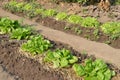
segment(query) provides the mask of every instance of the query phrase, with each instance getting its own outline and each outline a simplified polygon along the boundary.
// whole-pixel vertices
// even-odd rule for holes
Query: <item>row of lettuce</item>
[[[64,21],[76,24],[80,24],[83,27],[98,29],[104,33],[104,34],[108,35],[111,39],[115,39],[120,38],[120,22],[109,22],[102,24],[95,18],[91,17],[83,17],[76,15],[68,15],[67,13],[63,12],[57,12],[56,10],[52,9],[44,9],[41,5],[34,2],[28,2],[30,3],[25,2],[21,2],[11,1],[7,3],[4,6],[4,8],[9,10],[13,12],[21,12],[27,16],[30,17],[34,17],[40,15],[43,17],[51,17],[57,20],[64,20]]]
[[[44,54],[45,55],[44,58],[42,58],[44,62],[52,64],[53,68],[72,68],[77,75],[84,78],[84,80],[111,80],[112,77],[115,76],[115,71],[110,70],[110,69],[106,63],[103,60],[99,59],[93,60],[90,58],[85,60],[84,63],[78,63],[79,59],[78,57],[73,55],[73,54],[70,50],[66,49],[65,48],[61,49],[58,48],[54,50],[52,49],[54,46],[50,41],[46,39],[41,35],[39,34],[33,29],[30,26],[26,25],[21,25],[19,21],[15,20],[12,20],[8,18],[0,18],[0,34],[9,34],[10,38],[12,39],[23,40],[27,40],[27,42],[22,43],[21,48],[24,51],[29,53],[33,56],[36,55],[40,55]]]

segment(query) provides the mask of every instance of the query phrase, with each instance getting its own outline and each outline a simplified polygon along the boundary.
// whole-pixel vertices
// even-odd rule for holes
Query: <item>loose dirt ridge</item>
[[[65,43],[69,45],[75,49],[77,51],[81,51],[85,50],[87,51],[89,55],[95,55],[97,58],[101,58],[105,60],[106,62],[111,63],[117,67],[120,68],[120,49],[115,49],[111,47],[106,44],[102,43],[99,43],[91,41],[85,39],[74,35],[70,35],[63,32],[51,29],[43,26],[33,21],[28,20],[21,17],[19,17],[10,13],[7,12],[0,8],[0,16],[7,16],[11,18],[12,19],[18,20],[23,19],[25,24],[27,24],[34,25],[35,29],[40,31],[41,34],[47,37],[52,40],[57,41],[61,41],[59,42]]]
[[[16,80],[13,78],[15,77],[6,72],[2,66],[0,64],[0,80]]]

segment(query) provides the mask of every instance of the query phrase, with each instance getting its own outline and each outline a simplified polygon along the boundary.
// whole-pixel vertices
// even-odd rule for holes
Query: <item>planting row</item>
[[[120,22],[109,22],[102,24],[95,18],[91,17],[83,17],[76,15],[68,15],[67,13],[63,12],[58,12],[55,10],[51,9],[47,9],[41,8],[43,7],[38,4],[34,2],[26,3],[28,2],[22,2],[10,1],[10,2],[5,4],[4,7],[4,8],[9,10],[13,12],[21,12],[25,14],[27,16],[32,18],[33,17],[40,15],[42,15],[42,17],[51,17],[57,20],[63,20],[70,23],[76,24],[80,24],[82,27],[91,28],[95,29],[96,30],[92,33],[95,34],[95,37],[96,35],[98,39],[99,37],[99,31],[101,31],[108,36],[109,36],[110,39],[114,40],[118,38],[120,38]],[[79,29],[76,30],[77,34],[81,34],[83,32]],[[68,29],[69,27],[66,26],[64,29]]]
[[[21,40],[25,40],[28,42],[26,42],[21,45],[21,49],[26,52],[30,53],[33,57],[34,56],[39,54],[40,55],[44,54],[44,57],[42,58],[45,63],[49,63],[53,65],[51,66],[54,68],[72,68],[77,75],[82,77],[86,80],[111,80],[112,76],[115,76],[115,71],[110,70],[110,69],[106,63],[102,60],[98,59],[94,60],[92,60],[92,58],[87,59],[82,63],[79,62],[79,58],[78,57],[73,55],[73,53],[69,50],[64,48],[60,49],[59,48],[54,50],[51,48],[55,46],[50,42],[50,41],[46,39],[41,35],[34,31],[33,29],[26,25],[22,25],[16,20],[11,20],[8,18],[0,18],[0,34],[10,34],[10,38],[13,39]]]

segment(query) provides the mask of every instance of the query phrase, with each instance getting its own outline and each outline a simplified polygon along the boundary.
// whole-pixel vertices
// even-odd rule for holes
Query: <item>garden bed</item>
[[[98,43],[89,41],[85,39],[72,35],[69,35],[65,33],[58,31],[42,26],[37,23],[24,19],[24,21],[25,25],[26,23],[32,25],[34,25],[36,30],[37,30],[42,34],[45,36],[47,36],[49,39],[58,41],[63,43],[67,43],[68,44],[76,50],[79,51],[87,50],[85,51],[89,52],[89,55],[95,55],[97,57],[104,59],[104,60],[112,63],[119,67],[120,67],[120,66],[119,62],[120,63],[119,59],[120,53],[119,49],[115,49],[110,47],[109,46],[102,43]],[[22,17],[19,17],[9,13],[1,9],[1,11],[0,15],[4,17],[7,16],[8,16],[12,19],[17,20],[23,19]],[[83,46],[80,46],[81,45]]]
[[[35,78],[35,76],[32,76],[33,75],[35,74],[37,76],[36,74],[38,74],[40,77],[36,77],[36,78],[40,78],[42,75],[43,79],[48,80],[48,77],[51,76],[51,78],[49,78],[49,79],[51,79],[51,80],[54,79],[54,80],[70,80],[71,78],[72,80],[81,80],[82,78],[76,76],[73,70],[71,70],[71,68],[67,68],[67,69],[53,69],[54,68],[48,67],[48,65],[44,64],[43,63],[41,64],[41,61],[38,61],[42,59],[42,57],[38,55],[38,56],[34,57],[32,55],[28,55],[29,53],[27,53],[26,52],[24,53],[25,52],[20,50],[20,46],[23,42],[26,42],[26,40],[12,40],[9,38],[9,35],[0,35],[0,37],[1,39],[0,39],[0,42],[1,42],[1,47],[0,48],[1,48],[1,56],[0,56],[1,58],[0,58],[1,60],[0,60],[1,62],[0,63],[6,67],[6,69],[8,69],[9,72],[11,72],[13,74],[17,75],[19,79],[19,77],[23,79],[29,79],[29,80],[33,80]],[[59,42],[51,41],[52,44],[54,44],[53,50],[57,48],[66,48],[66,49],[69,49],[73,53],[73,55],[76,55],[79,58],[79,61],[81,63],[81,62],[84,62],[84,59],[86,59],[86,58],[92,58],[94,60],[95,58],[91,56],[91,57],[88,56],[85,54],[82,55],[74,50],[74,49],[72,49],[72,47],[69,46],[70,45],[64,44]],[[115,71],[116,71],[117,74],[117,76],[113,78],[113,80],[118,80],[119,79],[119,69],[116,68],[111,65],[108,66]],[[49,75],[48,74],[45,76],[46,72],[48,73],[49,72],[51,73]],[[30,76],[31,75],[31,77],[26,77],[28,75]],[[33,70],[36,72],[34,73]],[[27,66],[27,69],[25,68]],[[37,71],[34,70],[37,69]],[[31,72],[28,72],[28,71],[31,71]],[[15,64],[17,64],[16,66]],[[21,65],[22,63],[23,65]],[[20,70],[18,68],[20,68]],[[40,70],[42,70],[42,72]],[[38,73],[36,73],[38,71]],[[28,73],[30,73],[29,75]],[[44,78],[44,76],[46,77]],[[47,78],[46,76],[48,76]],[[14,62],[15,59],[15,62]],[[45,70],[45,73],[44,70]],[[26,69],[24,70],[24,69]],[[32,69],[34,69],[32,70]],[[27,70],[29,70],[27,71]],[[66,74],[66,73],[68,73]],[[11,59],[12,58],[12,59]],[[11,61],[11,62],[10,62]],[[9,63],[8,63],[9,62]],[[20,65],[19,64],[20,64]],[[41,66],[41,67],[40,66]],[[34,68],[35,67],[35,68]],[[22,69],[23,69],[23,70]],[[32,73],[32,74],[31,74]],[[74,75],[73,75],[74,74]]]
[[[50,53],[45,51],[45,54],[37,54],[41,52],[42,51],[38,52],[40,51],[34,53],[27,51],[22,50],[21,46],[23,46],[23,44],[27,42],[27,40],[23,40],[9,39],[12,38],[17,38],[13,34],[11,38],[11,32],[9,35],[5,34],[6,35],[0,35],[0,46],[1,50],[0,54],[1,54],[0,62],[11,74],[16,75],[16,79],[21,80],[34,80],[32,79],[39,80],[71,80],[83,80],[83,77],[80,77],[76,76],[75,71],[72,70],[74,69],[75,70],[75,64],[72,68],[72,65],[68,66],[67,68],[62,68],[63,65],[65,67],[66,63],[60,63],[61,65],[62,66],[58,65],[56,66],[61,68],[53,68],[51,63],[45,63],[43,62],[44,58],[46,58],[47,54],[51,54],[51,51]],[[39,24],[25,19],[25,20],[22,22],[27,23],[30,25],[34,25],[35,29],[43,35],[45,36],[44,39],[49,40],[51,44],[52,42],[53,47],[49,49],[53,51],[55,51],[57,49],[62,49],[57,52],[67,49],[70,50],[71,53],[78,58],[78,62],[76,63],[79,63],[84,66],[85,59],[91,58],[93,62],[94,61],[98,59],[95,58],[96,57],[104,59],[107,63],[107,64],[110,69],[110,70],[114,70],[116,74],[116,76],[111,79],[114,80],[118,80],[120,79],[119,74],[120,76],[120,70],[117,68],[120,66],[119,63],[119,49],[115,49],[110,47],[107,45],[101,43],[97,43],[86,40],[76,36],[67,34],[59,31],[48,28],[46,28],[43,26],[39,25]],[[11,18],[16,19],[20,19],[20,17],[14,15],[6,12],[1,9],[0,11],[1,13],[0,15],[6,17],[4,16],[8,16]],[[61,21],[56,23],[57,22],[53,19],[48,17],[43,19],[48,20],[54,21],[52,22],[58,25],[62,23]],[[21,39],[25,37],[18,37],[17,35],[18,39]],[[48,42],[44,45],[48,46],[49,42]],[[34,37],[33,37],[32,41],[33,43],[34,41]],[[94,55],[96,56],[95,57],[90,55],[92,54]],[[86,51],[88,51],[88,55],[87,56]],[[44,23],[42,18],[42,20],[41,23]],[[74,24],[67,24],[70,25],[76,25]],[[39,19],[37,16],[37,20],[39,21]],[[91,33],[93,29],[90,29]],[[24,38],[26,39],[30,38],[28,37]],[[24,15],[22,14],[21,14],[22,16]],[[83,29],[86,30],[86,28]],[[46,47],[43,45],[42,45],[42,46]],[[35,20],[34,18],[33,21]],[[2,27],[1,30],[2,32]],[[40,37],[39,35],[38,38]],[[76,62],[76,57],[75,60]],[[88,45],[89,43],[89,47]]]
[[[16,80],[28,80],[26,79],[33,80],[35,79],[40,80],[38,79],[43,80],[71,80],[69,79],[74,80],[83,80],[83,78],[76,76],[74,72],[70,67],[66,68],[61,68],[55,69],[51,67],[49,66],[51,65],[45,64],[40,60],[44,57],[41,56],[42,54],[34,56],[27,52],[21,51],[21,47],[20,49],[21,44],[25,43],[27,41],[25,40],[20,40],[10,39],[10,36],[6,34],[1,34],[0,37],[0,50],[1,48],[0,55],[1,53],[0,60],[0,64],[1,64],[6,68],[8,72],[14,75],[16,75]],[[76,51],[71,47],[69,45],[58,42],[52,41],[51,42],[53,45],[52,50],[59,48],[60,49],[64,49],[62,48],[69,49],[73,54],[73,55],[77,56],[79,60],[78,62],[80,63],[84,63],[84,60],[88,58],[90,58],[94,60],[95,60],[95,57],[89,56],[88,56],[85,54],[81,54]],[[118,80],[119,78],[119,69],[116,68],[109,64],[108,65],[109,67],[116,72],[116,76],[113,78],[111,79],[114,80]]]
[[[75,24],[67,22],[63,20],[61,21],[62,20],[57,20],[53,17],[42,17],[44,16],[40,14],[36,16],[31,19],[47,27],[49,27],[53,29],[59,30],[64,32],[72,34],[83,37],[89,40],[95,41],[108,44],[109,45],[115,48],[118,48],[119,50],[120,46],[120,38],[116,38],[115,36],[119,35],[119,33],[116,35],[112,35],[114,36],[107,35],[101,31],[101,29],[92,28],[88,28],[80,25],[79,24]],[[26,13],[22,12],[11,11],[10,9],[11,12],[17,15],[26,17],[26,19],[28,15],[30,17],[35,15],[32,14],[34,13],[30,13],[29,15],[29,12],[26,16]],[[115,20],[119,23],[119,19],[117,15],[117,20]],[[114,10],[120,11],[119,10],[119,5],[117,9]],[[110,20],[108,20],[109,22],[113,20],[113,18]],[[119,11],[117,14],[119,15]],[[118,23],[118,28],[119,26],[119,25]],[[45,3],[44,6],[45,8]],[[84,16],[83,18],[85,18]]]
[[[13,75],[15,75],[16,79],[14,80],[64,80],[62,75],[60,73],[53,71],[49,71],[45,69],[44,68],[41,64],[33,59],[27,58],[27,57],[20,54],[19,49],[20,46],[23,41],[11,40],[9,39],[8,35],[0,35],[0,64],[2,64],[7,70],[7,71]]]

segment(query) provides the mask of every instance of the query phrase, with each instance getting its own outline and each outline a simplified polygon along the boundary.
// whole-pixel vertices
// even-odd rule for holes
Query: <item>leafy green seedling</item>
[[[56,51],[52,52],[53,51],[48,51],[48,52],[45,57],[44,60],[44,61],[48,62],[52,62],[53,63],[53,67],[56,68],[66,67],[69,66],[69,65],[74,63],[78,61],[78,58],[77,57],[72,55],[69,50],[63,49],[62,50],[58,49]]]
[[[29,11],[33,9],[33,7],[30,3],[26,3],[24,7],[23,5],[23,10],[25,11]]]
[[[111,44],[111,41],[108,40],[103,43],[107,44]]]
[[[84,80],[111,80],[112,76],[115,76],[115,72],[110,70],[107,65],[103,60],[97,59],[94,61],[93,61],[90,59],[86,59],[85,61],[85,65],[74,64],[73,67],[74,70],[78,76],[84,77]]]
[[[95,29],[93,33],[96,37],[97,36],[99,35],[99,29]]]
[[[99,29],[95,29],[93,33],[95,40],[98,40],[99,38]]]
[[[16,29],[16,28],[21,27],[21,26],[17,20],[11,20],[8,18],[0,18],[0,34],[10,33],[11,32]]]
[[[22,12],[23,11],[22,7],[26,4],[22,2],[18,3],[15,5],[15,7],[17,12]]]
[[[100,24],[97,20],[96,18],[88,17],[87,17],[83,19],[81,25],[81,26],[91,28],[98,28]]]
[[[14,6],[18,3],[14,0],[13,2],[13,0],[9,2],[9,3],[10,6]]]
[[[63,12],[61,12],[57,14],[55,18],[57,19],[55,20],[63,20],[67,18],[67,14]]]
[[[29,28],[18,28],[16,29],[11,33],[10,38],[15,39],[21,40],[24,39],[29,39],[32,34],[32,30]]]
[[[17,6],[16,8],[17,2],[15,1],[10,1],[10,2],[5,4],[4,7],[4,8],[9,10],[12,11],[17,11]]]
[[[44,11],[44,9],[38,8],[40,9],[36,9],[29,11],[30,12],[26,15],[30,18],[40,15],[38,14],[42,14]]]
[[[57,12],[53,9],[47,9],[49,10],[44,10],[43,14],[42,12],[43,16],[47,17],[51,17],[55,15]]]
[[[102,25],[101,26],[102,31],[106,34],[110,36],[111,39],[115,39],[120,37],[120,22],[108,22],[106,23],[105,23]]]
[[[67,20],[67,21],[71,23],[80,24],[82,22],[83,18],[79,16],[75,15],[70,15]]]
[[[52,45],[49,40],[44,39],[41,35],[39,35],[32,38],[32,39],[27,41],[27,43],[22,44],[21,48],[25,51],[29,52],[34,55],[39,54],[40,54],[46,51],[51,47],[52,47]]]
[[[76,27],[75,29],[75,33],[80,34],[82,33],[82,30],[80,28]]]
[[[23,5],[23,10],[25,11],[29,11],[34,10],[40,7],[40,5],[34,2],[30,2],[32,3],[25,3],[24,7]]]
[[[35,9],[34,15],[35,14],[36,15],[40,14],[45,10],[40,8],[39,9]]]
[[[65,26],[64,29],[65,30],[69,30],[72,29],[68,26]]]

